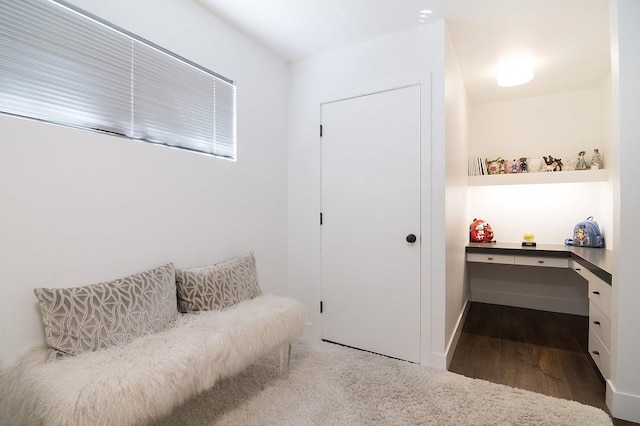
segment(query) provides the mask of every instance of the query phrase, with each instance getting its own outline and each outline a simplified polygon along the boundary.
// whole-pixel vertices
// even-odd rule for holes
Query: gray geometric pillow
[[[89,285],[81,287],[48,289],[40,288],[34,290],[40,306],[45,333],[46,341],[50,348],[50,358],[65,355],[76,355],[88,351],[94,351],[129,342],[133,339],[171,327],[177,319],[175,273],[175,267],[171,263],[154,269],[109,282]]]
[[[180,269],[176,268],[176,279],[178,298],[178,311],[185,313],[191,313],[201,311],[226,309],[244,300],[251,299],[262,294],[258,282],[255,257],[253,251],[247,255],[210,266]]]

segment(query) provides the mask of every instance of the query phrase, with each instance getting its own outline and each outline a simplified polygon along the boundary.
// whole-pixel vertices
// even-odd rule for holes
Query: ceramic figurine
[[[493,174],[504,174],[505,172],[505,161],[503,158],[499,157],[496,159],[491,161],[487,161],[488,167],[487,166],[488,171],[488,174],[492,175]]]
[[[540,172],[542,167],[543,162],[542,158],[538,158],[534,157],[528,159],[528,166],[527,168],[529,173],[534,172]]]
[[[601,158],[601,156],[599,152],[599,149],[594,149],[594,151],[590,164],[590,168],[593,169],[599,169],[603,168],[603,162]]]
[[[586,170],[587,168],[587,164],[585,158],[586,151],[580,151],[578,154],[578,158],[574,168],[577,170]]]
[[[547,156],[549,157],[543,156],[543,157],[545,164],[542,165],[542,171],[562,171],[563,167],[563,164],[560,158],[555,158],[551,155]]]
[[[511,163],[511,173],[518,173],[519,169],[519,164],[514,158]]]
[[[526,157],[522,157],[520,158],[519,159],[519,168],[521,173],[527,173],[527,159]]]
[[[574,171],[578,160],[577,158],[574,159],[569,161],[566,167],[565,166],[565,170],[570,171]]]

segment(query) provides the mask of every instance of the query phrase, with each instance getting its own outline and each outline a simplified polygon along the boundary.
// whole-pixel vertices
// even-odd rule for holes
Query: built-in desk
[[[610,285],[612,284],[613,259],[613,253],[609,250],[598,248],[590,248],[561,245],[539,244],[535,247],[524,247],[520,244],[495,242],[493,243],[468,243],[466,249],[466,253],[471,253],[518,256],[524,256],[572,259],[579,264]],[[534,263],[529,266],[536,266]]]
[[[516,243],[468,243],[466,250],[466,261],[473,263],[549,268],[571,269],[585,280],[588,286],[589,320],[589,351],[604,378],[610,378],[611,340],[611,294],[613,263],[613,255],[611,251],[605,249],[576,247],[563,245],[550,245],[540,244],[535,247],[524,247]]]

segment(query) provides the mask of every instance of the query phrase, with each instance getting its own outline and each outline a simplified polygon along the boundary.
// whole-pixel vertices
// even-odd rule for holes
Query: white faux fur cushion
[[[0,372],[0,424],[75,425],[133,425],[169,413],[176,405],[213,386],[219,379],[236,374],[265,354],[283,345],[295,342],[301,336],[304,324],[304,313],[302,305],[293,299],[266,294],[240,303],[227,311],[211,311],[180,316],[174,328],[136,339],[127,344],[46,363],[47,351],[46,347],[36,347],[25,354],[15,365]]]

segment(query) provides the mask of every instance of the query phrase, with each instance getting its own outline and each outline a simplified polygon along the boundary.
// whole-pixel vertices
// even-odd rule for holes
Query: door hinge
[[[320,125],[320,137],[324,136],[323,135],[323,125]]]
[[[321,211],[320,216],[320,225],[323,225],[323,214]]]
[[[320,312],[322,315],[323,311],[323,301],[320,301]]]

